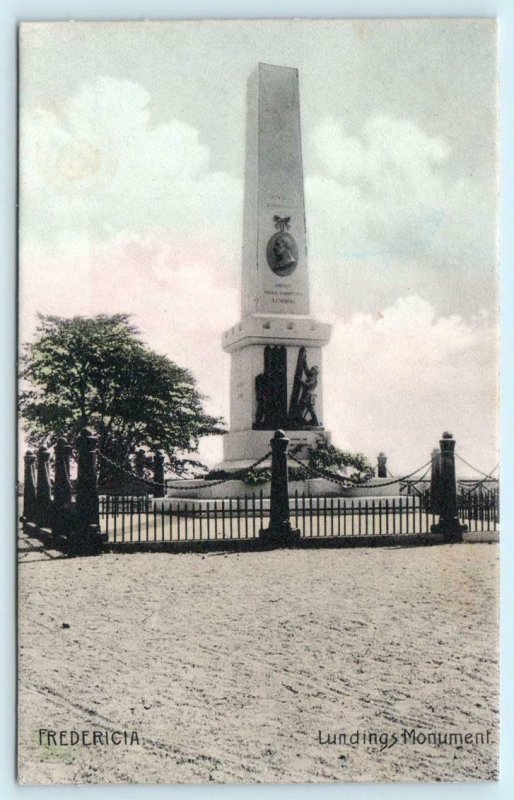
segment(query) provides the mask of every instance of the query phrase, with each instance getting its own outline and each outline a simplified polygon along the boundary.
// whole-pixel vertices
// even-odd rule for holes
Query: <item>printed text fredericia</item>
[[[348,745],[355,746],[364,745],[379,746],[381,751],[393,747],[398,744],[411,745],[453,746],[457,747],[482,745],[491,743],[492,732],[489,730],[474,732],[427,731],[415,728],[409,729],[405,728],[397,732],[371,732],[358,730],[350,733],[346,732],[326,732],[318,731],[318,742],[322,745]]]
[[[115,745],[136,745],[140,744],[139,737],[137,731],[116,730],[112,731],[106,730],[53,730],[41,728],[39,731],[39,744],[46,746],[84,746]]]

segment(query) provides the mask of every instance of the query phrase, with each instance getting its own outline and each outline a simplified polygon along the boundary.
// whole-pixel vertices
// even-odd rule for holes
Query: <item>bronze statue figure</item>
[[[256,412],[253,429],[272,430],[285,427],[287,420],[287,352],[285,346],[268,346],[264,347],[264,371],[256,376],[255,381]]]
[[[310,426],[318,427],[319,423],[315,411],[315,404],[317,397],[315,391],[318,381],[319,368],[313,365],[310,369],[306,368],[306,377],[302,384],[302,390],[298,404],[298,419]]]
[[[259,427],[264,426],[266,419],[266,413],[269,403],[269,376],[264,372],[256,376],[255,381],[255,389],[257,405],[255,419],[255,423],[254,427],[258,428]]]
[[[321,427],[315,409],[317,396],[315,392],[318,382],[319,366],[308,367],[306,357],[306,347],[301,347],[299,351],[288,415],[288,428],[293,429],[300,429],[308,427]]]

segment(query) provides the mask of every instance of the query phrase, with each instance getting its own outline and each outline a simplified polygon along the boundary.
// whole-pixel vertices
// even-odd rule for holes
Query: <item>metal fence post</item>
[[[289,441],[282,430],[276,430],[270,442],[272,451],[271,468],[270,511],[269,528],[260,530],[260,537],[268,543],[278,546],[294,545],[300,540],[300,530],[292,528],[290,521],[288,483],[288,473],[287,452]]]
[[[62,436],[57,440],[54,452],[55,454],[55,475],[53,513],[54,521],[54,532],[67,534],[71,532],[71,520],[72,488],[70,478],[70,466],[72,450],[72,446],[68,444],[64,438]]]
[[[156,450],[154,455],[153,468],[153,479],[155,483],[164,484],[165,475],[164,474],[164,465],[165,457],[161,450]],[[165,490],[163,485],[161,486],[155,486],[153,489],[153,494],[155,498],[165,497]]]
[[[87,429],[83,427],[76,441],[78,453],[78,469],[76,491],[76,514],[77,532],[81,540],[79,544],[93,548],[102,541],[106,540],[106,535],[100,533],[99,516],[98,478],[97,473],[98,438]]]
[[[50,524],[51,510],[51,494],[50,471],[49,464],[50,454],[47,448],[43,445],[38,448],[37,455],[37,483],[36,496],[37,500],[36,507],[36,521],[39,527],[46,527]]]
[[[36,482],[35,467],[36,457],[31,450],[27,450],[24,459],[24,482],[23,505],[23,522],[29,522],[34,523],[36,520],[37,498],[36,491]]]
[[[381,451],[377,457],[377,478],[387,478],[387,456]]]
[[[440,441],[440,473],[438,498],[440,519],[438,523],[432,526],[432,532],[441,533],[446,541],[462,541],[462,534],[468,528],[460,523],[458,516],[455,457],[455,441],[451,433],[445,432]]]

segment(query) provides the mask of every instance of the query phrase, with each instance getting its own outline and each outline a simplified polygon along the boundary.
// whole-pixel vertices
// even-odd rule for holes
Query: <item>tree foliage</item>
[[[374,476],[374,470],[364,454],[344,451],[329,443],[325,436],[318,436],[314,447],[309,447],[308,465],[314,470],[336,472],[343,477],[350,477],[359,482],[365,483]],[[302,448],[302,444],[293,449],[293,454]]]
[[[56,316],[41,316],[35,340],[24,347],[21,363],[22,390],[19,403],[29,443],[52,445],[60,435],[72,441],[83,426],[93,429],[99,437],[100,451],[118,463],[127,464],[128,458],[138,448],[163,449],[167,455],[172,469],[180,474],[197,461],[183,456],[196,451],[201,437],[224,432],[222,419],[207,415],[203,408],[203,397],[198,391],[192,373],[152,350],[141,340],[139,332],[131,323],[128,314],[109,316],[61,318]]]

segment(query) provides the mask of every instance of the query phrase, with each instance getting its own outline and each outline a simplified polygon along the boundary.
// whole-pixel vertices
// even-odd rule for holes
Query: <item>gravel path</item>
[[[497,633],[498,545],[466,544],[431,547],[257,552],[240,554],[106,554],[99,557],[66,559],[26,542],[20,557],[20,779],[25,783],[97,783],[413,781],[481,780],[497,778],[498,672]],[[70,746],[39,740],[39,730],[137,731],[139,744]],[[434,744],[433,734],[471,734],[473,741]],[[369,734],[388,734],[390,747],[362,741]],[[329,735],[346,733],[347,743],[319,744],[319,731],[323,742]],[[403,739],[405,729],[420,738],[418,743]]]

